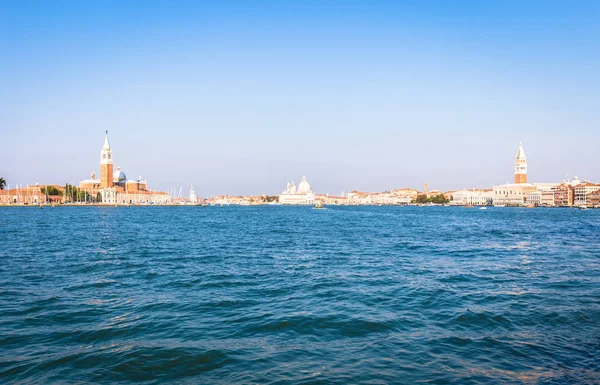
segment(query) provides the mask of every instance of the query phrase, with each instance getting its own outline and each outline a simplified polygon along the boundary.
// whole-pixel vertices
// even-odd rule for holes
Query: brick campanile
[[[522,143],[521,143],[519,147],[516,159],[515,168],[515,184],[522,184],[527,183],[527,162]]]
[[[100,172],[100,185],[101,189],[113,186],[113,164],[112,151],[110,147],[108,136],[108,131],[106,131],[105,141],[101,151]]]

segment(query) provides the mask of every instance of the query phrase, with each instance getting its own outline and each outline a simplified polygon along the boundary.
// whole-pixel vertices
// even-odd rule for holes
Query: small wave
[[[485,312],[477,312],[467,311],[460,314],[454,318],[448,323],[449,327],[456,326],[463,329],[479,329],[490,330],[497,327],[508,328],[512,326],[510,319],[500,314],[496,314]]]
[[[316,335],[322,336],[326,335],[330,337],[336,336],[343,337],[362,337],[374,333],[381,333],[390,332],[394,330],[388,323],[354,318],[347,318],[335,316],[320,317],[300,316],[296,316],[285,319],[270,320],[249,326],[240,331],[240,334],[245,336],[252,335],[269,335],[273,333],[284,333],[297,336]]]

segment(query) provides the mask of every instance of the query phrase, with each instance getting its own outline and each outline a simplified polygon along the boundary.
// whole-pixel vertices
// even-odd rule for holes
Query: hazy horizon
[[[0,41],[3,47],[0,63],[0,114],[1,136],[0,175],[10,184],[79,183],[94,171],[99,175],[99,156],[105,133],[108,129],[116,166],[121,166],[129,178],[143,177],[154,190],[194,186],[197,195],[280,194],[289,180],[297,183],[305,175],[316,193],[338,194],[352,190],[381,191],[405,187],[420,189],[427,180],[431,189],[447,190],[491,186],[512,181],[515,157],[520,141],[524,144],[531,182],[560,182],[567,175],[600,182],[599,160],[600,122],[600,3],[544,1],[483,3],[468,1],[445,3],[353,2],[217,2],[213,3],[111,2],[86,3],[66,2],[7,2],[0,13]]]

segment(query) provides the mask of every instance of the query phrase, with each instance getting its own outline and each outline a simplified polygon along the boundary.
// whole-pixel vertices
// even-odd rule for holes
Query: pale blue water
[[[210,383],[310,384],[314,383],[553,384],[600,383],[600,210],[492,208],[488,210],[439,207],[330,207],[321,211],[306,207],[119,207],[0,208],[0,382],[4,384],[163,383],[203,384]]]

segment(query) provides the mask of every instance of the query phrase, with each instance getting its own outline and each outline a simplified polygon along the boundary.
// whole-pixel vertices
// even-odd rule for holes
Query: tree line
[[[439,204],[444,204],[449,203],[449,199],[446,198],[443,194],[439,194],[434,196],[428,197],[428,196],[424,194],[419,194],[415,200],[415,203],[422,204],[430,203]]]

